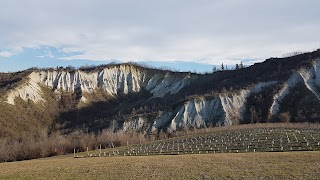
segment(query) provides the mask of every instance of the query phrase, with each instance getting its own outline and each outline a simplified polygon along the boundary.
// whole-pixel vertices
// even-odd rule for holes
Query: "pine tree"
[[[241,61],[239,69],[240,67],[241,69],[244,68],[243,62]]]

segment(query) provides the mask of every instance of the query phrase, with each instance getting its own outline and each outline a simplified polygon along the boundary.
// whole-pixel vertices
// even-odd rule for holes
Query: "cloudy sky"
[[[284,54],[296,51],[311,51],[320,47],[320,0],[270,0],[266,1],[248,0],[94,0],[54,0],[50,1],[38,0],[2,0],[0,7],[0,71],[12,71],[21,70],[33,66],[43,67],[72,65],[76,66],[106,63],[113,61],[125,62],[132,61],[158,66],[166,66],[181,70],[209,71],[214,66],[222,63],[233,65],[242,61],[249,65],[263,60],[270,57],[280,57]]]

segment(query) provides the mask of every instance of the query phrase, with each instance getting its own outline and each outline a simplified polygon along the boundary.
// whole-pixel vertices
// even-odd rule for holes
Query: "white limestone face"
[[[171,111],[167,112],[160,112],[158,116],[154,122],[151,127],[149,127],[147,131],[150,133],[150,132],[153,133],[157,132],[157,130],[162,128],[166,126],[166,124],[170,123],[171,119],[172,113]]]
[[[308,69],[300,69],[298,72],[303,79],[304,83],[309,90],[320,100],[320,94],[318,89],[320,84],[320,59],[316,59],[312,64],[313,65],[312,68]]]
[[[97,89],[100,88],[106,91],[112,95],[115,95],[120,92],[126,94],[130,92],[136,92],[140,91],[140,86],[144,81],[144,76],[138,71],[134,68],[126,66],[119,66],[121,67],[106,68],[98,72],[87,73],[79,70],[74,72],[60,71],[43,71],[38,74],[41,80],[39,83],[41,83],[56,90],[73,91],[77,88],[81,88],[83,92],[91,93]]]
[[[182,79],[177,78],[176,76],[167,74],[168,75],[165,75],[164,79],[161,80],[160,83],[159,82],[160,79],[158,77],[154,78],[154,80],[157,80],[157,82],[149,82],[148,85],[149,85],[147,89],[148,90],[152,93],[154,97],[164,97],[167,93],[172,94],[174,94],[178,92],[184,87],[188,86],[190,82],[190,76],[187,76]],[[155,84],[156,84],[156,86],[152,86]],[[151,87],[154,87],[152,90]],[[153,78],[151,79],[153,80]]]
[[[45,86],[57,91],[62,90],[72,92],[81,87],[82,92],[91,93],[97,90],[103,90],[112,96],[116,96],[120,93],[127,94],[131,92],[139,92],[143,87],[152,93],[154,97],[162,97],[168,93],[173,94],[179,92],[184,87],[188,86],[190,82],[190,77],[186,75],[184,78],[178,78],[173,75],[156,74],[151,77],[148,77],[147,72],[139,70],[133,66],[120,65],[115,67],[107,68],[97,72],[85,72],[78,70],[73,72],[53,70],[37,72],[32,72],[28,77],[28,82],[10,91],[8,94],[7,102],[10,104],[14,104],[14,99],[17,97],[21,97],[24,101],[31,100],[35,102],[43,101],[41,90],[41,86]],[[85,98],[81,101],[86,102]]]
[[[20,97],[24,100],[26,101],[31,100],[36,103],[43,101],[41,88],[37,82],[37,79],[33,79],[32,76],[30,76],[28,82],[25,83],[7,94],[7,103],[14,105],[14,101],[16,97]]]
[[[188,101],[181,107],[178,110],[174,115],[168,128],[169,133],[170,132],[183,129],[198,128],[202,128],[207,127],[207,123],[208,124],[214,125],[224,117],[224,112],[222,111],[220,99],[216,98],[211,100],[206,100],[202,98],[200,99],[195,99]]]
[[[168,112],[163,112],[155,121],[152,127],[152,132],[156,132],[157,129],[162,128],[167,124],[170,125],[166,128],[170,132],[184,129],[197,128],[201,128],[206,127],[209,125],[231,125],[236,123],[243,118],[243,114],[246,108],[245,103],[248,96],[253,93],[257,93],[264,89],[264,87],[270,86],[276,84],[278,81],[272,81],[268,82],[262,82],[255,85],[244,90],[242,90],[238,93],[230,94],[221,94],[217,97],[213,99],[197,98],[186,102],[175,110]]]
[[[294,87],[300,82],[303,82],[306,87],[320,100],[320,94],[318,89],[320,85],[320,59],[316,59],[312,64],[313,65],[310,69],[302,68],[295,73],[293,73],[291,77],[288,80],[283,86],[283,87],[279,92],[274,95],[273,99],[273,103],[270,108],[269,113],[269,117],[275,115],[279,112],[280,106],[281,101],[282,102],[283,98],[289,94],[289,90]]]
[[[246,108],[245,105],[247,99],[251,94],[260,92],[263,88],[269,86],[273,85],[277,83],[277,81],[270,81],[268,82],[262,82],[257,84],[250,88],[241,90],[240,93],[234,94],[223,94],[219,95],[220,101],[221,99],[221,104],[226,115],[224,125],[228,125],[237,124],[239,120],[243,120],[243,114]]]

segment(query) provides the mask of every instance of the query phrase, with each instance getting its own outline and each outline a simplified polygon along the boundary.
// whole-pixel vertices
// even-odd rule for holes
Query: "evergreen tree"
[[[241,61],[239,69],[240,67],[240,69],[244,68],[243,62]]]

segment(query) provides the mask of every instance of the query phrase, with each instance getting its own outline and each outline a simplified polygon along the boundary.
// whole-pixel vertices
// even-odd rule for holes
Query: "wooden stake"
[[[113,154],[115,154],[114,149],[113,141],[112,143],[111,141],[113,149]]]
[[[87,156],[89,156],[88,150],[88,146],[87,149]]]

